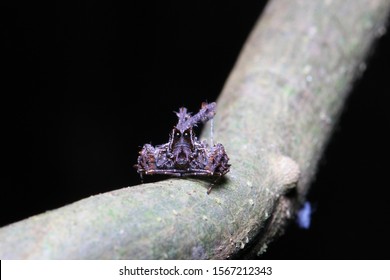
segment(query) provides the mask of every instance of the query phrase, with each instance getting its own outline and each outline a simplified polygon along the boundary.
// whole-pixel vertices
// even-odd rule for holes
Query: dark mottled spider
[[[230,164],[228,163],[229,159],[222,144],[218,144],[210,146],[204,141],[199,141],[192,130],[199,122],[206,122],[214,117],[215,114],[216,102],[208,104],[203,102],[199,112],[193,116],[187,112],[187,108],[180,108],[178,113],[176,113],[179,119],[177,124],[173,129],[170,135],[168,143],[154,147],[149,144],[145,144],[139,154],[138,162],[135,166],[142,179],[144,175],[162,174],[180,177],[189,176],[202,176],[217,177],[217,180],[229,171]],[[212,188],[213,184],[211,184],[207,192],[208,195]]]

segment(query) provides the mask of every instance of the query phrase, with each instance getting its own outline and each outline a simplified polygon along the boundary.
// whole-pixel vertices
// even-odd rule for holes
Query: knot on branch
[[[298,163],[289,157],[284,155],[277,155],[273,156],[271,161],[272,167],[280,183],[285,189],[286,190],[293,188],[297,185],[300,175],[300,171]]]

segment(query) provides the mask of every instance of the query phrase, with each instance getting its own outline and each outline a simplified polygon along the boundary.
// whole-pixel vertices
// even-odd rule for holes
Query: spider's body
[[[141,177],[144,175],[163,174],[180,177],[187,176],[210,176],[221,177],[229,171],[230,164],[228,164],[229,159],[222,144],[217,144],[210,147],[206,142],[202,142],[197,139],[193,131],[193,127],[199,122],[206,122],[214,117],[216,103],[207,104],[203,102],[201,110],[196,115],[192,116],[188,113],[186,108],[181,108],[177,114],[179,120],[177,124],[173,129],[170,135],[168,143],[154,147],[149,144],[145,144],[141,151],[136,165],[137,171]]]

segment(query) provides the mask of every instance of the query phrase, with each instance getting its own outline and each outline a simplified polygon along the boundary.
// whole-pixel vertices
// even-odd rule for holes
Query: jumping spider
[[[169,142],[155,147],[149,144],[145,144],[139,153],[138,162],[135,166],[142,180],[143,175],[163,174],[180,177],[191,176],[203,176],[216,177],[217,180],[229,171],[230,164],[228,163],[229,159],[222,144],[218,144],[210,146],[204,141],[199,141],[195,135],[193,128],[200,122],[206,122],[215,116],[216,102],[208,104],[203,102],[199,112],[192,117],[185,107],[180,108],[177,114],[179,120],[177,124],[173,129],[169,137]],[[206,194],[210,194],[213,184],[211,184]]]

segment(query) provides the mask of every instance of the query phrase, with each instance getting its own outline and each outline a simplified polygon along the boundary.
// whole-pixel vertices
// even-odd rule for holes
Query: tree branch
[[[390,7],[388,0],[302,1],[273,0],[269,4],[262,17],[253,30],[230,77],[217,103],[218,107],[215,119],[215,140],[223,143],[230,157],[232,166],[224,181],[213,189],[210,195],[205,194],[209,183],[196,179],[173,179],[126,188],[90,197],[61,208],[0,228],[0,259],[24,258],[77,259],[222,259],[242,256],[241,253],[260,254],[266,249],[268,243],[282,232],[284,227],[304,200],[323,150],[349,91],[374,40],[383,30]]]

